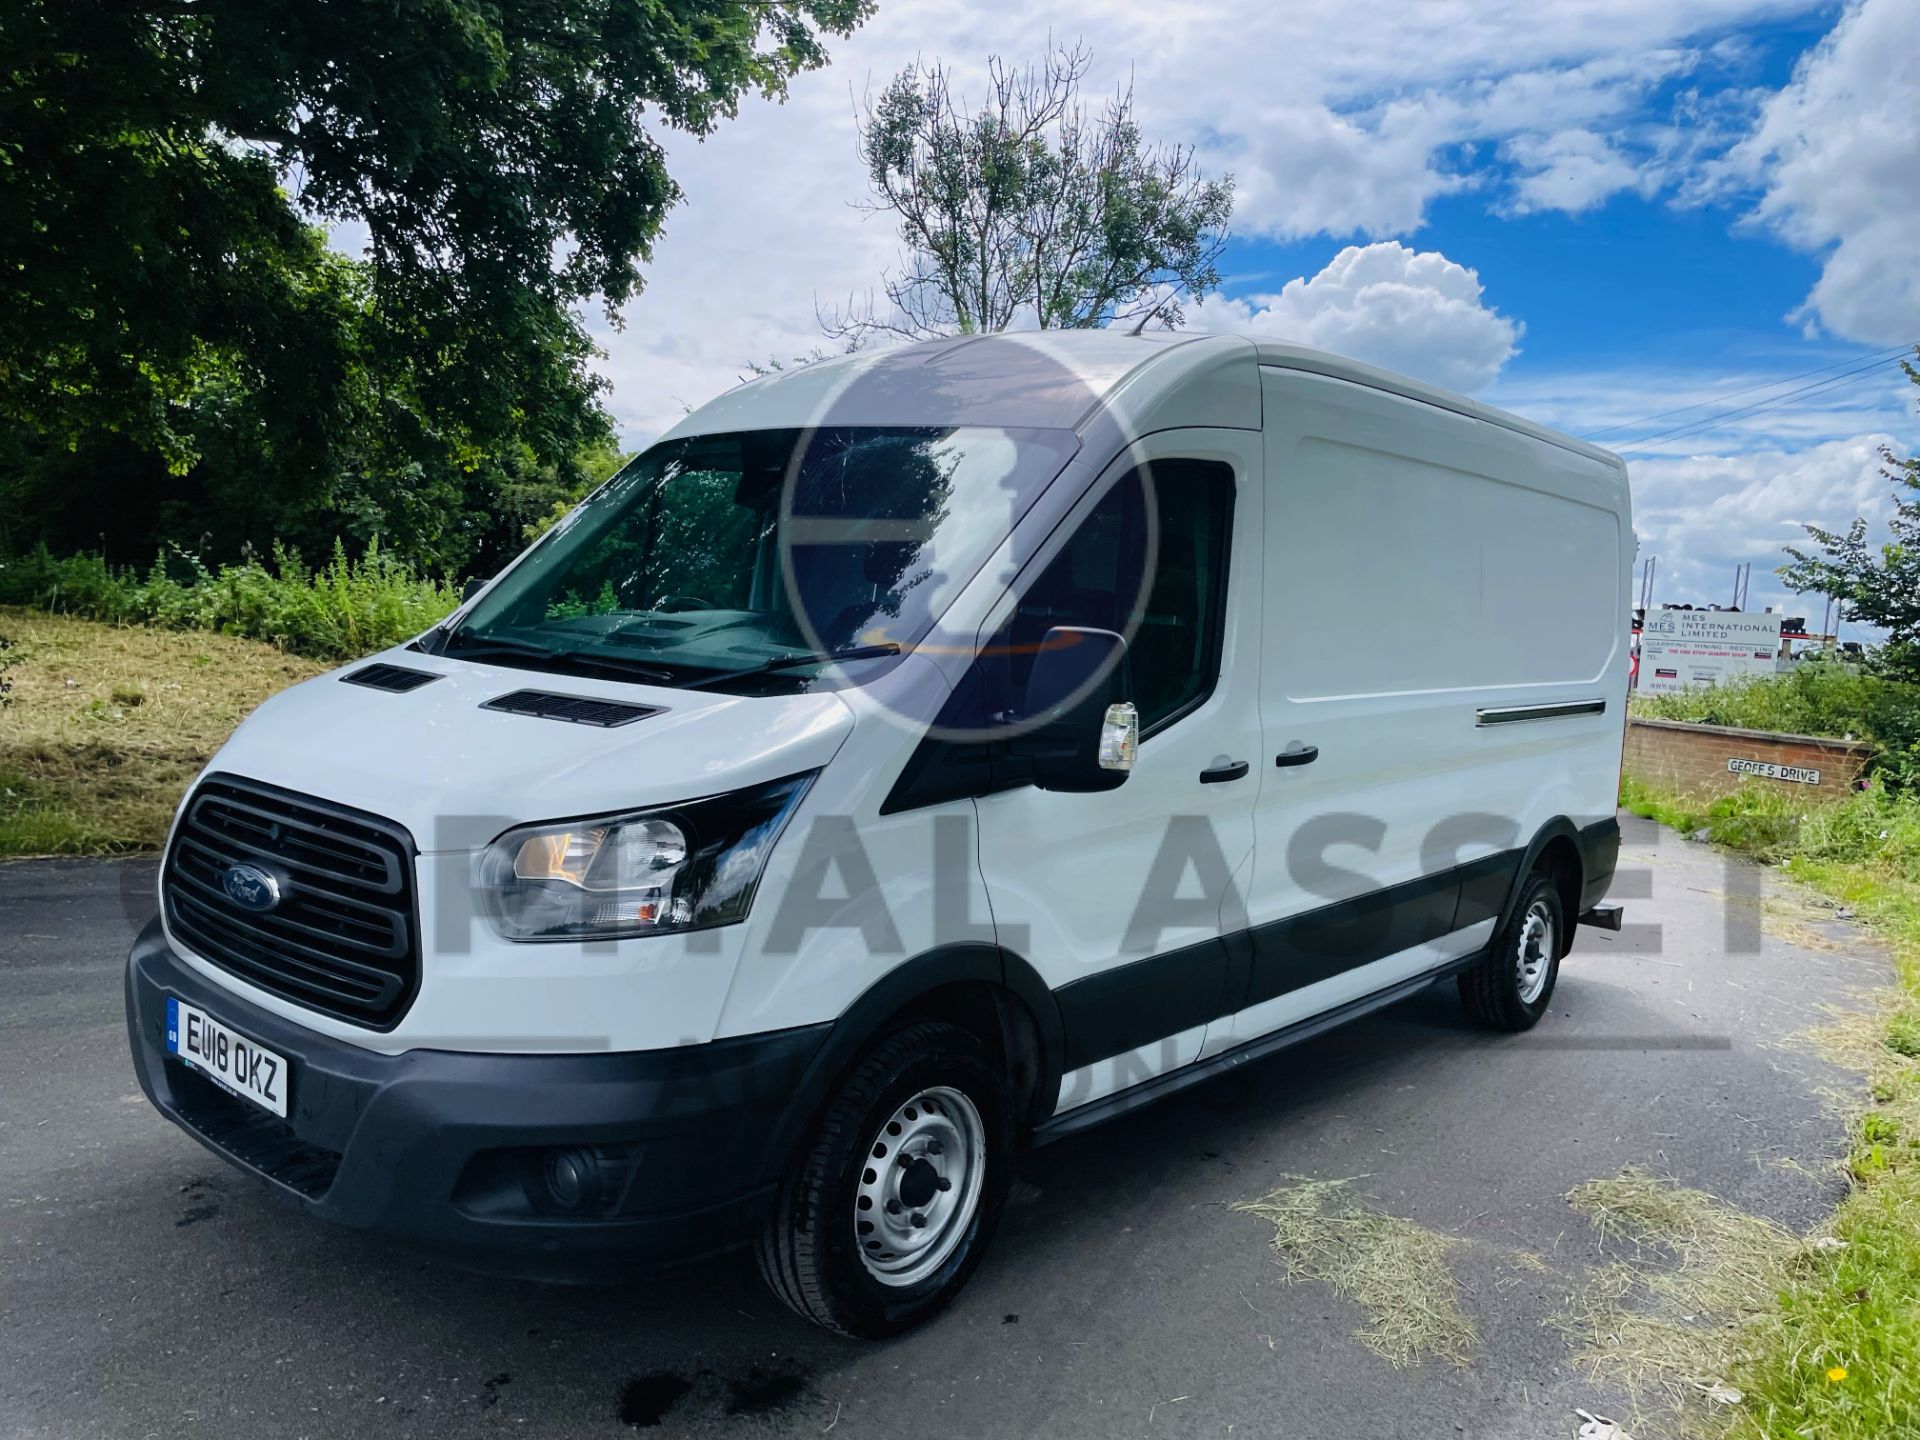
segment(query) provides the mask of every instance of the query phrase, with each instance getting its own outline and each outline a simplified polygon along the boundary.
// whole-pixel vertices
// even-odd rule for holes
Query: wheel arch
[[[1581,831],[1568,816],[1559,815],[1544,823],[1530,841],[1513,873],[1495,932],[1500,934],[1512,919],[1528,880],[1537,870],[1544,869],[1553,876],[1562,904],[1563,924],[1559,944],[1562,958],[1570,948],[1577,921],[1584,884],[1583,844]]]
[[[957,1024],[978,1036],[1002,1065],[1014,1095],[1016,1136],[1023,1145],[1034,1126],[1050,1114],[1059,1086],[1064,1056],[1064,1032],[1053,993],[1036,970],[1020,956],[990,943],[965,943],[938,947],[898,965],[861,994],[836,1021],[782,1111],[762,1160],[762,1179],[777,1179],[785,1174],[840,1081],[880,1035],[905,1021],[935,1019]]]

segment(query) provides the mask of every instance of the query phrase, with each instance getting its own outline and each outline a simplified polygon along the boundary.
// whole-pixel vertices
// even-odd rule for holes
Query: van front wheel
[[[1484,957],[1458,977],[1459,992],[1470,1017],[1485,1026],[1511,1031],[1529,1030],[1547,1010],[1557,978],[1565,919],[1559,892],[1551,875],[1537,871],[1531,875],[1511,916],[1496,934]]]
[[[985,1252],[1010,1183],[1012,1141],[1006,1084],[976,1038],[965,1030],[938,1021],[907,1025],[879,1042],[844,1080],[764,1224],[757,1251],[761,1272],[778,1297],[798,1313],[831,1330],[861,1338],[883,1338],[928,1319],[961,1289]]]

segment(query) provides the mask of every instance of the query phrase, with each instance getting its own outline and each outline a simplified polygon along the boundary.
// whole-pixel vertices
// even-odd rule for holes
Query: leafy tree
[[[869,12],[868,0],[0,0],[0,321],[0,418],[8,487],[30,486],[64,463],[118,476],[113,507],[199,506],[208,487],[173,482],[207,465],[267,493],[340,484],[343,509],[388,504],[387,486],[420,483],[406,499],[425,546],[436,543],[431,515],[486,471],[572,470],[575,453],[607,436],[577,305],[597,297],[612,313],[639,290],[649,249],[677,195],[657,133],[665,126],[704,136],[751,90],[778,96],[793,73],[824,63],[823,34],[845,34]],[[364,264],[331,254],[314,222],[348,226],[366,239]]]
[[[845,341],[889,333],[913,338],[1001,330],[1020,320],[1043,328],[1099,326],[1156,312],[1171,326],[1181,323],[1179,295],[1201,296],[1220,282],[1216,264],[1233,204],[1233,179],[1204,179],[1190,147],[1148,145],[1135,122],[1131,86],[1091,112],[1079,97],[1090,54],[1077,46],[1051,49],[1038,65],[1014,70],[997,56],[988,62],[988,101],[975,113],[955,96],[952,72],[943,64],[908,66],[862,111],[859,143],[871,187],[864,209],[894,216],[908,252],[901,267],[883,277],[884,308],[867,303],[821,319],[829,336]]]
[[[1796,593],[1816,593],[1836,598],[1842,618],[1880,627],[1889,633],[1878,659],[1883,667],[1901,678],[1920,681],[1920,456],[1902,459],[1889,450],[1882,450],[1885,476],[1895,487],[1890,543],[1875,548],[1866,542],[1866,519],[1857,517],[1843,534],[1809,524],[1805,527],[1818,553],[1786,546],[1793,562],[1779,570],[1785,585]],[[1903,361],[1908,380],[1920,386],[1920,369]]]

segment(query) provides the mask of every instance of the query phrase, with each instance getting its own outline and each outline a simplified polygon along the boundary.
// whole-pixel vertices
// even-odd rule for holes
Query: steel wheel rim
[[[952,1256],[972,1223],[984,1185],[986,1158],[985,1126],[975,1105],[961,1092],[949,1087],[929,1087],[903,1103],[869,1141],[854,1204],[853,1220],[859,1251],[869,1274],[891,1288],[913,1286],[939,1270]]]
[[[1550,908],[1545,899],[1538,899],[1527,910],[1520,927],[1515,956],[1515,977],[1521,1003],[1531,1006],[1537,1002],[1545,989],[1552,966],[1554,943],[1554,924]]]

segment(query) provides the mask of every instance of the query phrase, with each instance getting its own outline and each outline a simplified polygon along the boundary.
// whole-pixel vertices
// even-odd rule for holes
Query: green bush
[[[1881,749],[1872,771],[1882,783],[1895,790],[1920,790],[1920,685],[1887,678],[1841,665],[1808,661],[1778,675],[1751,678],[1673,695],[1635,695],[1629,709],[1638,716],[1742,728],[1871,741]]]
[[[1705,832],[1705,839],[1740,849],[1770,863],[1790,865],[1799,860],[1856,866],[1884,879],[1920,885],[1920,795],[1870,787],[1830,802],[1810,803],[1787,788],[1751,782],[1704,805],[1676,803],[1628,775],[1623,778],[1622,801],[1628,808],[1654,817],[1685,833]]]
[[[0,564],[0,601],[117,624],[143,624],[178,630],[207,630],[266,641],[289,651],[325,660],[351,659],[402,641],[430,627],[454,608],[460,597],[455,586],[422,576],[381,549],[376,540],[359,558],[350,558],[338,541],[327,565],[310,570],[295,552],[276,546],[271,565],[252,559],[211,569],[185,551],[159,557],[144,577],[90,555],[56,557],[43,547]]]

